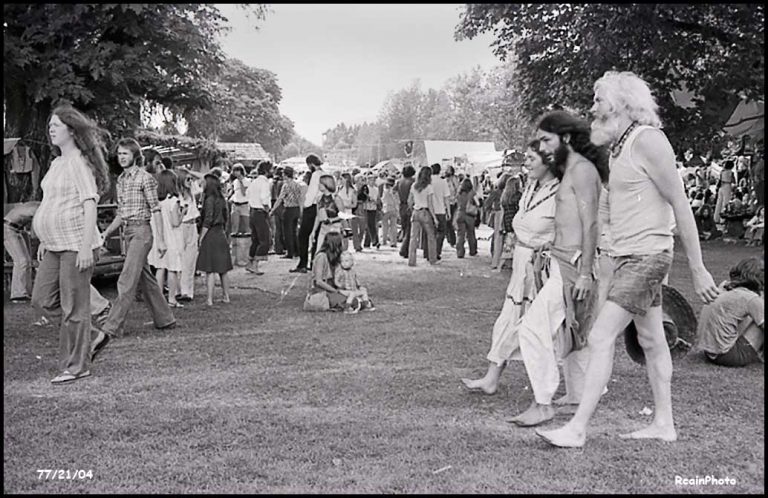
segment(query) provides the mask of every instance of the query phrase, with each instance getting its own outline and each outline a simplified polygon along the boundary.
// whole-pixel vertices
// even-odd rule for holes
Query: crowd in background
[[[742,240],[748,245],[764,245],[764,167],[762,142],[753,154],[736,154],[726,157],[719,164],[689,153],[686,160],[678,165],[695,218],[701,239],[708,240],[722,237],[727,241],[734,242]]]

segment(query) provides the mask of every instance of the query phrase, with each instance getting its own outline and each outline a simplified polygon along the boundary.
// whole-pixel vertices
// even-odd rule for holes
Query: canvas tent
[[[493,142],[453,141],[437,141],[425,140],[424,142],[427,164],[433,164],[435,163],[456,165],[462,161],[456,158],[463,158],[467,159],[471,156],[481,157],[484,154],[492,154],[496,152],[495,146]]]
[[[260,144],[256,143],[216,142],[216,148],[225,153],[227,158],[234,162],[253,161],[253,162],[270,159],[269,155]]]
[[[724,127],[724,131],[732,136],[739,137],[745,135],[749,135],[755,138],[761,138],[764,134],[764,102],[757,102],[753,101],[749,102],[742,100],[737,106],[731,115]]]

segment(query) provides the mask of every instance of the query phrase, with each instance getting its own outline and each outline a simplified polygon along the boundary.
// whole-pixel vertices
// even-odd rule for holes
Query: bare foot
[[[229,304],[231,302],[229,296],[227,295],[223,297],[221,302],[227,304]]]
[[[578,405],[579,401],[580,400],[573,399],[570,393],[567,393],[561,397],[554,400],[553,399],[553,404],[556,405]]]
[[[482,390],[482,392],[488,395],[494,395],[497,389],[498,384],[491,381],[483,377],[483,378],[475,380],[464,378],[461,379],[464,384],[468,389],[473,390]]]
[[[554,418],[554,408],[550,405],[542,405],[534,402],[526,411],[519,415],[508,420],[510,422],[522,427],[532,427],[541,424]]]
[[[574,431],[566,425],[558,429],[546,431],[540,429],[536,429],[536,434],[553,446],[564,448],[577,448],[585,446],[586,436],[585,432]]]
[[[677,440],[677,435],[673,426],[662,426],[651,424],[645,428],[630,433],[622,434],[619,437],[623,439],[658,439],[669,442],[673,442]]]
[[[212,307],[213,306],[213,302],[211,300],[207,300],[206,303],[208,307]]]

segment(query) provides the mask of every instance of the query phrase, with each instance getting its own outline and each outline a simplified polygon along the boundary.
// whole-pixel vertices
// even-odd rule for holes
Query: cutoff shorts
[[[673,257],[671,251],[665,251],[657,254],[619,256],[613,257],[614,270],[608,293],[607,300],[612,301],[631,313],[644,316],[649,308],[662,305],[662,283],[670,269]]]

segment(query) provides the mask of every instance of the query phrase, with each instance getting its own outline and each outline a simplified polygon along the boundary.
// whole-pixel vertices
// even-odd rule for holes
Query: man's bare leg
[[[486,394],[491,395],[495,393],[497,389],[501,374],[506,364],[506,361],[500,365],[489,361],[488,370],[485,376],[479,379],[474,380],[466,378],[461,379],[466,387],[472,390],[480,390]]]
[[[596,408],[602,392],[609,380],[612,371],[615,341],[618,336],[631,321],[634,316],[612,301],[607,301],[600,311],[589,336],[589,359],[586,374],[584,393],[574,417],[564,426],[558,429],[547,431],[539,430],[535,432],[552,445],[562,447],[580,447],[584,445],[586,440],[586,430],[588,423]]]
[[[645,316],[635,318],[635,323],[638,333],[638,340],[645,354],[648,375],[653,394],[655,407],[654,420],[648,427],[619,436],[626,439],[659,439],[671,442],[677,439],[672,413],[671,394],[672,362],[663,327],[661,306],[649,308]]]

